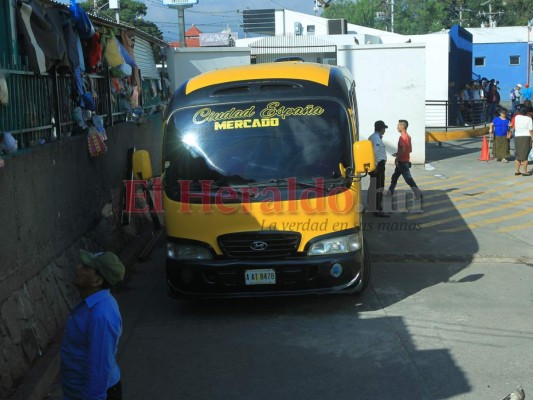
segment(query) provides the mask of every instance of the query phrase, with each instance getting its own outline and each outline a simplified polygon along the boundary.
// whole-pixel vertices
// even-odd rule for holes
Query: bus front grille
[[[239,233],[222,235],[218,239],[218,243],[221,249],[226,256],[231,258],[242,259],[271,258],[286,257],[295,255],[299,245],[301,237],[299,233],[291,232],[278,232],[274,233],[264,232],[245,232]]]

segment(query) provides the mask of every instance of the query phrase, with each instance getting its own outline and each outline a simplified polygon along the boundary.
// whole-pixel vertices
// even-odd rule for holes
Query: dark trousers
[[[395,170],[391,178],[391,183],[389,187],[389,192],[393,193],[400,175],[404,178],[405,182],[412,188],[417,188],[416,184],[410,173],[410,162],[398,162],[396,166]]]
[[[372,212],[379,211],[383,211],[382,205],[383,191],[385,180],[385,161],[383,160],[377,164],[376,169],[369,174],[371,178],[370,183],[368,190],[367,205],[368,203],[368,211]]]
[[[121,382],[120,380],[117,384],[107,389],[107,396],[106,400],[122,400],[122,387]]]

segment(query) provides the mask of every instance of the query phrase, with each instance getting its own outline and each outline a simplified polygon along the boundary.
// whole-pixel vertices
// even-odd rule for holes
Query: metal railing
[[[70,136],[80,129],[73,117],[74,109],[78,106],[76,90],[72,76],[54,73],[38,75],[20,66],[21,62],[17,67],[0,65],[0,71],[5,75],[9,96],[9,100],[7,105],[0,106],[0,132],[10,132],[17,141],[19,149],[60,139]],[[112,90],[110,76],[107,72],[105,75],[93,74],[86,75],[87,89],[92,94],[95,104],[95,114],[102,115],[106,126],[112,125],[128,120],[128,113],[132,111],[127,94]],[[160,95],[156,80],[144,79],[142,85],[143,89],[139,98],[140,106],[152,112],[157,109],[160,102]]]
[[[426,128],[435,129],[443,129],[446,131],[451,128],[461,127],[462,129],[469,128],[473,129],[479,126],[485,126],[492,120],[492,116],[487,116],[487,104],[484,98],[479,100],[467,100],[462,103],[452,102],[445,100],[426,100],[425,105],[425,114]]]

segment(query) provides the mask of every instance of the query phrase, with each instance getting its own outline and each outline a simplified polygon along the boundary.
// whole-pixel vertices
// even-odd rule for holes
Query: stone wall
[[[6,166],[0,170],[0,202],[3,210],[0,231],[0,400],[5,399],[25,377],[31,367],[46,351],[54,339],[58,337],[69,311],[79,301],[77,291],[71,285],[74,268],[79,259],[79,248],[94,250],[111,250],[118,252],[132,240],[135,229],[124,235],[120,221],[120,197],[129,148],[148,149],[152,157],[154,173],[160,173],[161,115],[155,113],[141,126],[126,122],[107,129],[107,153],[95,159],[89,158],[85,135],[69,137],[59,142],[23,150],[12,156],[4,157]]]

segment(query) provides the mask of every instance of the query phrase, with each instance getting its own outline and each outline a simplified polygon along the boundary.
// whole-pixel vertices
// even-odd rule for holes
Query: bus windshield
[[[327,178],[340,178],[339,163],[347,167],[352,165],[351,152],[351,127],[347,110],[342,104],[334,100],[317,100],[301,99],[232,104],[217,104],[180,109],[171,115],[165,130],[163,152],[163,160],[165,164],[165,185],[171,185],[181,180],[199,181],[208,179],[218,186],[231,186],[246,185],[273,180]]]

